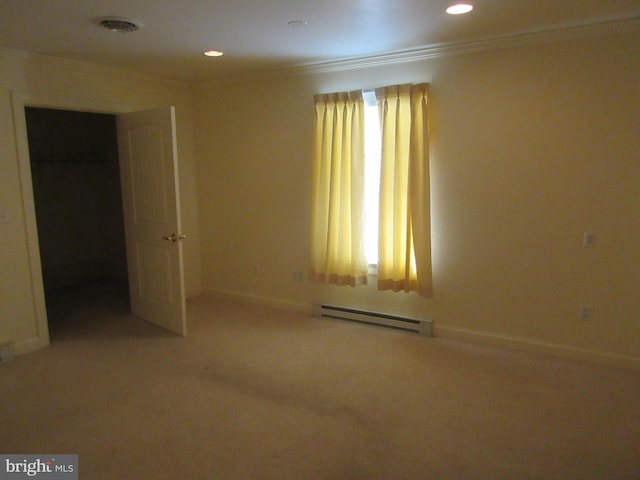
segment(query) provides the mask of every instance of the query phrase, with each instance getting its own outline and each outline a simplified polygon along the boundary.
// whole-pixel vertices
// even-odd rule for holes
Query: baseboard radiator
[[[417,333],[427,336],[431,336],[432,324],[432,320],[420,320],[391,315],[342,307],[319,304],[313,304],[313,316],[318,317],[350,321],[379,326],[406,331]]]

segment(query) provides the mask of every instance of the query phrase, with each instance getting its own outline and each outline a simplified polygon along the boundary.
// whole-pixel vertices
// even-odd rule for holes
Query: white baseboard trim
[[[39,336],[37,336],[25,340],[19,341],[15,343],[15,351],[16,355],[21,355],[32,352],[39,349],[49,346],[49,340]]]
[[[270,297],[265,297],[249,294],[219,289],[203,288],[201,293],[224,299],[265,306],[298,313],[312,315],[312,305],[275,299]]]
[[[432,336],[440,338],[463,341],[469,343],[475,343],[500,348],[505,348],[543,354],[557,357],[622,368],[628,368],[640,371],[640,357],[596,351],[550,343],[524,337],[511,336],[492,332],[480,331],[464,328],[434,323]]]
[[[525,337],[512,336],[493,332],[482,331],[442,324],[434,322],[432,334],[434,337],[484,345],[496,348],[504,348],[541,354],[613,367],[640,370],[640,357],[591,350],[551,343]],[[201,293],[224,299],[260,305],[303,314],[312,314],[312,305],[280,300],[243,293],[211,288],[203,288]]]

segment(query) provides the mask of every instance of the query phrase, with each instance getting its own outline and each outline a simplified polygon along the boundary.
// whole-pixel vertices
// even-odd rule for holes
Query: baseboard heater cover
[[[427,336],[431,336],[432,324],[432,320],[420,320],[386,314],[321,304],[313,304],[313,316],[318,317],[351,321],[402,330],[421,334]]]

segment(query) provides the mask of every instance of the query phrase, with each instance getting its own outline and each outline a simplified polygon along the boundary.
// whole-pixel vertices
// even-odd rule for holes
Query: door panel
[[[123,202],[132,313],[163,328],[182,335],[186,335],[186,322],[182,246],[178,182],[178,172],[174,107],[158,109],[121,115],[117,116],[119,149],[123,194]]]
[[[165,247],[161,248],[155,245],[143,242],[137,242],[138,268],[138,272],[146,272],[146,275],[139,275],[139,295],[143,297],[155,300],[170,305],[172,301],[171,260],[170,249]]]

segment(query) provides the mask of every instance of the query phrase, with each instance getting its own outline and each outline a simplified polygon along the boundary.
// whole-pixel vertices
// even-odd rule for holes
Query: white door
[[[131,308],[134,315],[177,334],[186,335],[186,323],[182,244],[183,235],[181,231],[174,107],[117,115],[118,138],[128,265]]]

